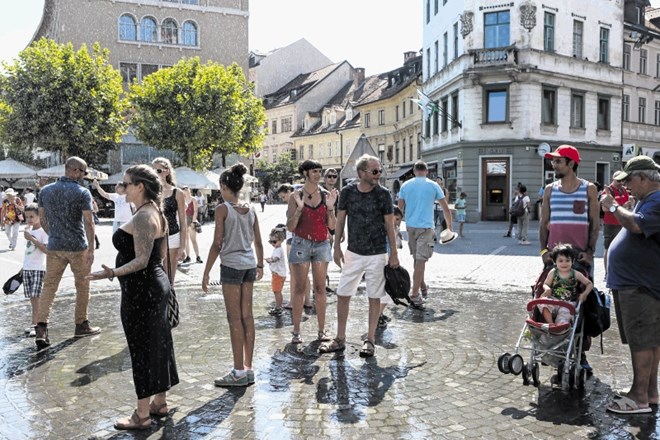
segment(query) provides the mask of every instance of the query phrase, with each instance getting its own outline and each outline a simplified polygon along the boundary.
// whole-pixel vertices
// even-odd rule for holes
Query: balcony
[[[469,50],[469,54],[473,57],[473,63],[474,67],[482,67],[508,65],[518,65],[518,51],[513,45],[508,47],[498,48],[476,49]]]

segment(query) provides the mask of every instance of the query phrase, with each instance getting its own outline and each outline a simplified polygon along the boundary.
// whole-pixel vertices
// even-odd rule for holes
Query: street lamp
[[[339,174],[340,172],[339,185],[340,189],[342,188],[343,184],[341,176],[341,172],[343,171],[343,135],[340,130],[336,130],[336,134],[338,134],[340,138],[340,169]]]

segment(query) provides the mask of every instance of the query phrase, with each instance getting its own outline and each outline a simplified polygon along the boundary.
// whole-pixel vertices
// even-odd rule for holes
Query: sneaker
[[[26,334],[28,334],[32,331],[30,330],[34,330],[34,326],[29,326],[31,327],[27,327],[24,332]]]
[[[383,314],[380,315],[380,318],[384,319],[386,322],[390,322],[392,318],[387,315],[383,313]]]
[[[422,289],[421,291],[421,295],[423,300],[427,300],[428,298],[428,289]]]
[[[35,329],[35,341],[36,345],[39,350],[46,348],[50,346],[50,342],[48,338],[48,331],[47,326],[37,325]]]
[[[250,369],[246,369],[246,375],[248,384],[251,385],[255,383],[255,375],[254,370]]]
[[[304,341],[303,340],[300,334],[292,332],[292,338],[291,343],[294,344],[300,344]]]
[[[383,315],[382,314],[379,318],[377,326],[378,329],[386,329],[388,324]]]
[[[182,262],[182,264],[186,264],[191,262],[191,259],[188,255]]]
[[[580,364],[581,366],[586,372],[589,375],[593,374],[593,369],[588,362],[585,353],[582,353],[581,358]]]
[[[411,306],[415,308],[419,309],[423,308],[423,301],[421,295],[411,296]]]
[[[522,245],[531,245],[531,242],[527,240],[521,240],[519,243]]]
[[[283,311],[281,307],[273,307],[275,308],[271,308],[268,313],[272,316],[281,316],[283,313]]]
[[[249,383],[247,374],[241,377],[235,376],[235,370],[232,369],[228,374],[221,378],[215,379],[214,384],[219,387],[246,387]]]
[[[317,337],[317,341],[326,342],[327,342],[331,341],[331,337],[328,336],[326,331],[324,329],[323,331],[319,331]]]
[[[28,337],[36,337],[36,331],[35,327],[31,327],[28,334]]]
[[[508,232],[504,234],[503,237],[511,237],[511,233],[509,232]]]
[[[75,328],[74,337],[77,338],[89,336],[97,334],[101,331],[100,327],[91,327],[89,321],[87,320],[80,324],[76,324]]]
[[[196,262],[197,263],[203,263],[203,260],[198,256],[197,255]]]

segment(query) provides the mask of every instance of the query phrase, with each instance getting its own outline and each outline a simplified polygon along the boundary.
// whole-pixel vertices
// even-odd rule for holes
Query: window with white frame
[[[442,116],[441,127],[441,131],[444,133],[448,131],[448,119],[449,111],[448,104],[449,106],[449,101],[447,97],[446,97],[441,100],[441,110]]]
[[[312,160],[314,159],[314,147],[313,145],[309,145],[309,159]]]
[[[484,16],[484,48],[490,48],[507,47],[510,43],[510,13],[508,10],[499,12],[485,13]]]
[[[458,34],[459,36],[458,22],[455,22],[453,26],[453,37],[454,35],[453,43],[453,59],[459,58],[458,57],[458,51],[459,39]]]
[[[640,49],[640,56],[639,73],[644,75],[647,74],[647,70],[648,50],[646,49]]]
[[[292,131],[292,118],[290,117],[286,117],[281,119],[280,123],[282,132],[288,132]]]
[[[305,150],[304,145],[301,145],[299,150],[300,152],[300,160],[303,161],[305,160],[304,157],[305,156],[304,151]]]
[[[628,95],[623,95],[622,100],[622,120],[625,121],[629,121],[630,113],[630,96]]]
[[[602,130],[610,130],[610,97],[599,96],[597,103],[597,129]]]
[[[370,113],[365,113],[364,118],[364,126],[365,128],[369,128],[370,126]]]
[[[446,31],[443,35],[443,68],[447,66],[448,62],[448,55],[449,57],[448,50],[448,34]]]
[[[157,42],[157,33],[158,29],[156,20],[151,17],[145,17],[141,19],[140,25],[140,29],[141,41],[146,42],[150,42],[154,43]]]
[[[583,92],[577,92],[573,91],[571,94],[571,119],[570,128],[574,128],[581,129],[585,128],[584,120],[585,120],[584,116],[585,106],[584,107],[585,100],[585,96]]]
[[[137,63],[120,63],[120,72],[122,79],[125,84],[131,84],[137,79],[138,67]]]
[[[459,114],[459,99],[458,92],[456,92],[451,95],[451,108],[452,122],[451,124],[452,128],[456,128],[458,126]]]
[[[396,105],[395,108],[395,121],[398,122],[400,118],[399,115],[399,105]]]
[[[657,127],[658,126],[660,125],[660,101],[655,100],[655,114],[654,123]]]
[[[599,34],[599,62],[609,64],[609,29],[601,26]]]
[[[435,56],[434,61],[434,74],[438,72],[439,68],[439,43],[437,39],[434,43],[434,52]]]
[[[623,61],[622,66],[624,70],[630,71],[631,69],[631,45],[627,44],[624,44],[623,51]]]
[[[159,70],[159,69],[158,65],[148,64],[141,64],[140,69],[140,76],[141,82],[146,77],[151,74],[154,73]]]
[[[383,110],[379,110],[378,113],[378,125],[385,125],[385,111]]]
[[[638,122],[643,124],[646,123],[646,98],[640,97],[638,99]]]
[[[331,158],[333,157],[332,144],[331,142],[328,142],[327,147],[328,157]]]
[[[582,21],[574,20],[573,25],[573,56],[581,59],[583,56],[583,31],[584,25]]]
[[[273,119],[271,123],[271,134],[277,134],[277,120],[275,119]]]
[[[548,52],[554,52],[555,48],[555,14],[545,12],[544,17],[544,50]]]
[[[136,21],[134,17],[128,14],[125,14],[120,17],[119,22],[119,39],[126,41],[137,41],[137,25]]]
[[[194,22],[190,21],[184,22],[182,27],[183,35],[183,45],[187,46],[196,47],[198,46],[198,31],[197,26]]]
[[[178,27],[176,22],[172,19],[167,19],[163,21],[161,28],[161,42],[167,44],[178,44]]]
[[[557,89],[554,87],[543,87],[542,92],[542,125],[557,125]]]

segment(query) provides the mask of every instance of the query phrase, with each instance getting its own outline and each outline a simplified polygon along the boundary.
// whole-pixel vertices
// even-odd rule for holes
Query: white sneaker
[[[520,244],[525,245],[530,245],[531,243],[531,242],[527,240],[524,240],[520,241]]]

